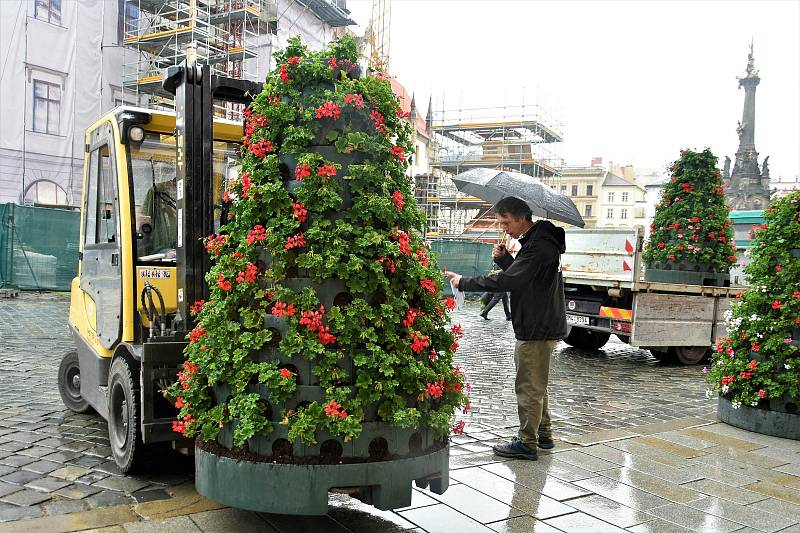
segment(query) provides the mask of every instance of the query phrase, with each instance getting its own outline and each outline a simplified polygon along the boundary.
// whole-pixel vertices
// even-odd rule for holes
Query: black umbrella
[[[575,205],[569,197],[554,190],[536,178],[522,173],[485,168],[475,168],[456,175],[452,178],[458,190],[463,193],[478,197],[493,204],[506,197],[513,196],[525,201],[532,210],[533,215],[563,222],[580,227],[584,227],[585,223]]]

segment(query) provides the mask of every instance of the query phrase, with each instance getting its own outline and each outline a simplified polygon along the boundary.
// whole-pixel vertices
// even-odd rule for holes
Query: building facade
[[[0,2],[0,151],[0,203],[10,202],[43,205],[76,206],[80,205],[85,129],[106,112],[121,104],[147,106],[155,103],[151,96],[137,90],[131,95],[129,80],[123,78],[123,66],[141,63],[142,57],[154,64],[156,55],[143,51],[149,34],[143,24],[174,26],[166,12],[174,5],[176,14],[190,12],[179,8],[182,0],[21,0]],[[345,0],[326,1],[258,0],[259,5],[270,5],[269,12],[274,14],[273,29],[259,38],[255,55],[238,63],[239,70],[228,75],[262,79],[269,69],[272,50],[281,48],[291,36],[300,35],[310,48],[318,49],[342,32],[348,21]],[[242,2],[230,0],[210,1],[213,21],[224,18],[225,9],[241,9]],[[230,54],[237,53],[233,42]]]

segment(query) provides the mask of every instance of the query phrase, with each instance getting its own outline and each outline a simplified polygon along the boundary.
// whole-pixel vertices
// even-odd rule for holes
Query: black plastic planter
[[[796,410],[796,403],[794,413],[788,411],[785,407],[790,403],[785,402],[771,403],[770,407],[779,407],[783,404],[784,410],[756,408],[742,405],[735,410],[730,401],[720,396],[718,403],[718,416],[721,421],[733,426],[750,431],[778,437],[800,440],[800,415]]]
[[[647,264],[644,275],[645,281],[658,283],[682,284],[725,287],[730,286],[730,276],[729,272],[712,272],[708,271],[708,265],[692,264],[677,264],[670,262],[658,263]]]

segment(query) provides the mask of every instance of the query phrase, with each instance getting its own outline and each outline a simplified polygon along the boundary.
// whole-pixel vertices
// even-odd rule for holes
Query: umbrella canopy
[[[485,168],[475,168],[456,175],[452,178],[458,190],[463,193],[478,197],[490,203],[496,203],[505,197],[514,196],[526,202],[532,211],[533,215],[563,222],[580,227],[584,227],[585,223],[575,205],[569,197],[554,190],[538,179],[522,173]]]

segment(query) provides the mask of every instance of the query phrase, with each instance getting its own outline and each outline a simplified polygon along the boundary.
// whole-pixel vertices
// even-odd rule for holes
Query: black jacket
[[[493,275],[461,279],[458,288],[463,291],[511,292],[512,323],[517,340],[561,340],[567,333],[566,314],[562,274],[560,270],[560,255],[566,251],[564,230],[545,220],[539,220],[520,240],[521,247],[515,259],[508,253],[494,260],[504,271]]]

